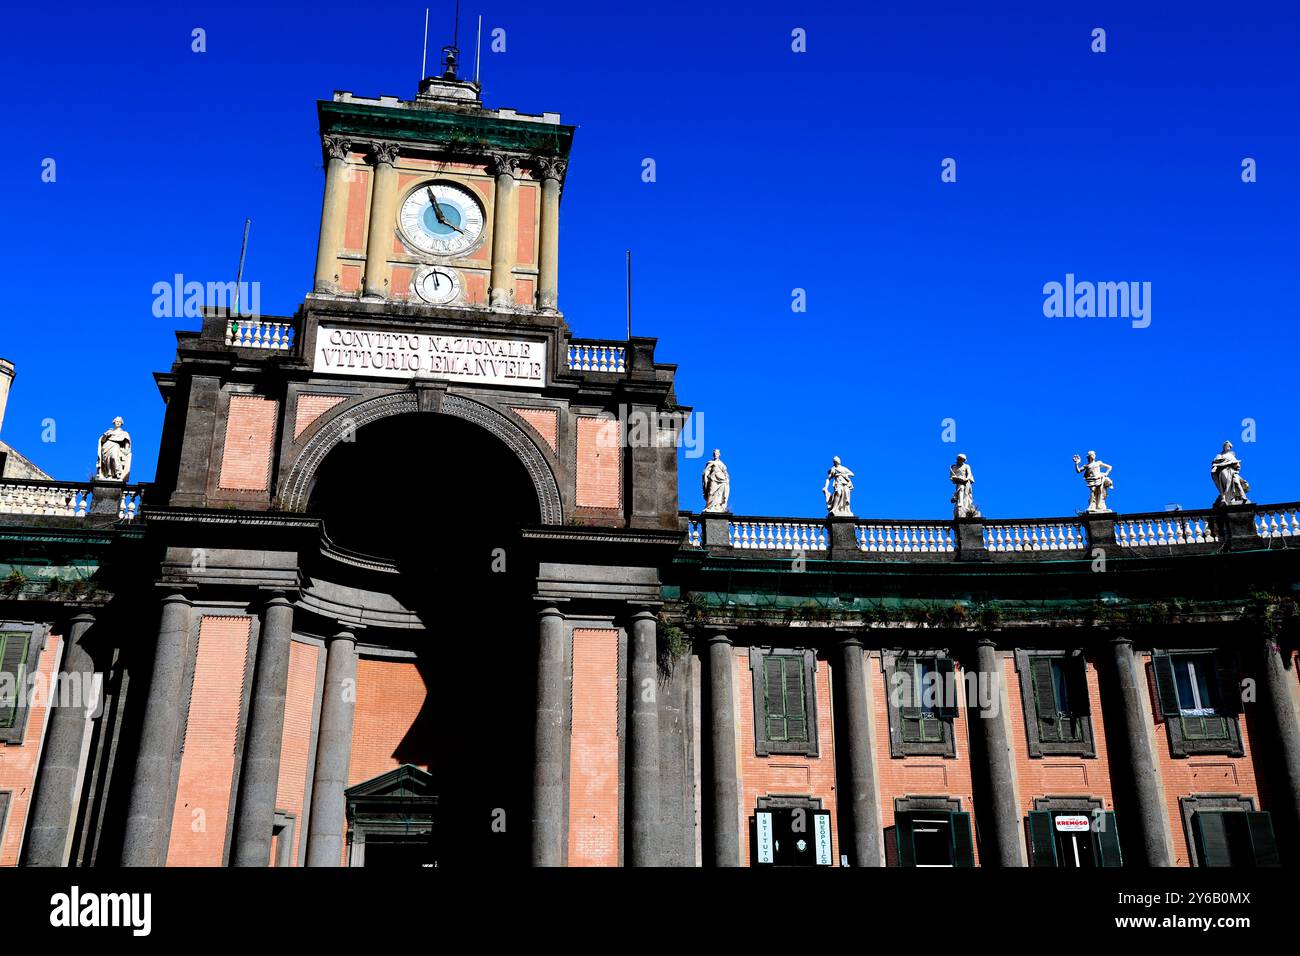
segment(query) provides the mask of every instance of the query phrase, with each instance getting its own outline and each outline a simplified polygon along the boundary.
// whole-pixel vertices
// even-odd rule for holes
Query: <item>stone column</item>
[[[541,210],[539,228],[539,273],[537,306],[542,312],[555,312],[558,308],[558,259],[559,215],[561,184],[567,165],[564,159],[548,157],[539,161],[539,169],[542,179]]]
[[[341,137],[327,136],[322,138],[326,158],[325,182],[314,286],[316,292],[335,293],[339,290],[336,275],[338,255],[342,248],[346,218],[348,183],[345,177],[347,167],[346,158],[352,145]]]
[[[73,617],[65,634],[65,644],[58,676],[58,694],[51,693],[51,711],[37,779],[29,832],[25,844],[26,866],[66,866],[77,796],[80,786],[81,760],[87,722],[98,707],[102,697],[93,661],[84,643],[86,634],[95,621],[92,614],[82,613]]]
[[[878,867],[883,865],[883,831],[876,784],[863,643],[857,636],[847,636],[841,642],[840,682],[845,726],[839,745],[844,750],[848,772],[848,800],[852,838],[852,862],[854,866]]]
[[[121,862],[123,866],[160,866],[164,864],[175,800],[175,761],[182,716],[183,691],[191,624],[191,603],[184,593],[174,590],[163,599],[162,613],[125,827]]]
[[[517,240],[516,177],[519,164],[519,158],[499,153],[492,158],[491,168],[496,177],[496,183],[493,207],[493,231],[490,282],[490,307],[495,308],[514,308],[512,267],[516,251]]]
[[[364,296],[369,297],[387,298],[390,291],[388,287],[389,273],[388,259],[392,251],[395,231],[398,178],[394,166],[398,152],[397,146],[388,144],[374,144],[371,159],[373,175],[366,253]]]
[[[345,837],[346,809],[344,792],[347,786],[355,706],[356,638],[351,630],[342,630],[329,640],[320,713],[318,738],[307,836],[306,865],[310,867],[333,867],[341,865]]]
[[[269,866],[277,794],[294,611],[293,604],[282,591],[275,591],[263,609],[250,711],[244,743],[243,765],[239,781],[238,798],[231,856],[231,866]]]
[[[1297,719],[1296,698],[1296,674],[1286,668],[1278,643],[1270,638],[1265,643],[1265,676],[1268,687],[1272,715],[1277,731],[1278,748],[1282,757],[1281,770],[1286,782],[1285,788],[1279,787],[1279,791],[1289,800],[1288,810],[1292,815],[1292,828],[1300,831],[1300,724]]]
[[[629,638],[629,658],[628,693],[630,708],[627,759],[629,785],[625,789],[628,817],[625,863],[631,867],[659,866],[659,848],[657,838],[657,824],[661,814],[659,780],[659,758],[660,748],[657,698],[658,680],[656,615],[650,610],[644,608],[633,615]]]
[[[1167,835],[1165,813],[1161,792],[1157,762],[1150,735],[1149,723],[1142,706],[1142,695],[1146,693],[1145,681],[1140,681],[1131,639],[1122,635],[1112,641],[1121,723],[1128,747],[1130,774],[1136,795],[1138,819],[1134,821],[1141,833],[1145,866],[1166,867],[1172,865],[1173,856]]]
[[[533,866],[561,866],[564,860],[565,818],[564,765],[565,743],[564,739],[566,687],[565,675],[564,616],[556,606],[547,604],[539,613],[539,624],[533,794],[533,825],[531,861]]]
[[[732,639],[725,633],[712,633],[707,640],[709,657],[710,713],[709,725],[712,756],[712,778],[713,864],[720,867],[735,867],[740,865],[740,815],[735,732],[736,720],[733,693],[734,660]]]
[[[987,767],[992,828],[992,859],[1000,867],[1024,867],[1025,861],[1020,810],[1016,796],[1014,762],[1007,722],[1006,697],[1002,670],[993,639],[983,638],[977,641],[977,671],[981,697],[990,690],[995,696],[991,708],[976,710],[972,728],[981,732]]]

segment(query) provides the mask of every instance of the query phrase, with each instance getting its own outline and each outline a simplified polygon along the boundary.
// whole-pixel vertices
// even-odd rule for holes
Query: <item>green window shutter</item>
[[[804,661],[798,658],[788,657],[782,659],[784,666],[784,711],[786,719],[786,739],[792,741],[804,741],[808,739],[807,715],[804,681]]]
[[[764,693],[766,729],[767,740],[784,741],[786,737],[785,700],[783,676],[784,672],[784,664],[781,658],[770,656],[763,658],[764,672]]]
[[[916,685],[917,677],[916,664],[914,660],[906,659],[897,662],[895,672],[899,703],[898,710],[900,716],[905,719],[915,719],[920,717],[920,689]]]
[[[1098,828],[1096,832],[1100,867],[1122,867],[1122,857],[1115,819],[1115,814],[1112,810],[1099,813]]]
[[[1193,827],[1198,846],[1201,867],[1228,867],[1232,864],[1223,812],[1197,811],[1193,817]]]
[[[1164,653],[1155,653],[1152,659],[1152,663],[1156,684],[1158,705],[1164,717],[1177,717],[1180,713],[1176,682],[1174,677],[1172,661],[1169,655]]]
[[[1035,867],[1057,867],[1057,860],[1052,815],[1049,811],[1032,811],[1028,814],[1027,825],[1030,847],[1030,864]]]
[[[1238,714],[1241,708],[1241,690],[1234,652],[1228,649],[1222,649],[1214,654],[1214,669],[1219,699],[1217,710],[1223,714]],[[1220,736],[1226,736],[1226,728]]]
[[[944,657],[935,659],[935,664],[939,682],[940,704],[936,710],[937,716],[943,719],[956,719],[958,708],[958,699],[960,695],[960,686],[955,679],[955,667],[953,659]]]
[[[915,867],[915,851],[913,843],[912,822],[908,817],[901,817],[896,821],[895,830],[897,845],[897,858],[899,867]]]
[[[26,695],[25,682],[30,632],[24,630],[0,632],[0,674],[7,675],[0,683],[0,730],[20,730],[20,724],[24,715]]]
[[[973,839],[972,834],[970,816],[969,812],[952,812],[950,816],[950,828],[952,837],[953,853],[953,866],[958,867],[974,867],[974,860]]]
[[[1055,720],[1058,712],[1056,699],[1053,686],[1051,668],[1052,658],[1044,656],[1034,656],[1030,661],[1033,689],[1033,695],[1039,718]]]
[[[1067,684],[1071,698],[1070,707],[1073,716],[1085,716],[1090,715],[1090,700],[1087,679],[1087,665],[1085,657],[1081,654],[1073,654],[1064,661],[1067,677]]]
[[[1276,867],[1281,865],[1271,820],[1270,812],[1246,812],[1248,830],[1254,853],[1254,862],[1257,867]]]

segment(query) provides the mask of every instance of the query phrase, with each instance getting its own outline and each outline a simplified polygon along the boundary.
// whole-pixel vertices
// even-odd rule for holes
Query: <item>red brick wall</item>
[[[521,184],[517,190],[518,212],[516,263],[522,265],[530,265],[536,262],[535,250],[538,191],[536,186]]]
[[[1049,796],[1092,796],[1103,800],[1107,810],[1114,810],[1109,767],[1106,734],[1102,712],[1096,662],[1088,659],[1086,676],[1096,757],[1050,756],[1030,759],[1020,680],[1029,676],[1017,674],[1014,657],[1008,657],[1002,662],[1007,686],[1008,726],[1012,743],[1022,815],[1032,810],[1034,799]],[[1117,819],[1117,827],[1122,827],[1125,821]]]
[[[576,467],[576,502],[579,507],[614,509],[621,508],[621,444],[618,420],[583,416],[577,419]]]
[[[532,278],[516,277],[514,284],[514,305],[523,308],[532,308],[535,303],[534,295],[535,291],[535,282]]]
[[[61,647],[61,638],[52,634],[46,637],[45,647],[34,665],[41,679],[38,685],[42,692],[33,699],[25,714],[26,724],[22,745],[0,744],[0,791],[10,792],[9,807],[0,837],[0,866],[17,866],[36,774],[37,760],[45,730],[49,693]]]
[[[296,820],[292,858],[296,863],[304,827],[304,806],[307,778],[312,769],[309,765],[312,720],[320,649],[315,645],[295,641],[291,645],[280,765],[277,790],[276,809],[294,814]]]
[[[619,786],[618,691],[617,675],[619,631],[607,628],[575,628],[573,632],[573,677],[570,758],[568,866],[618,866]]]
[[[548,444],[553,452],[557,450],[558,444],[558,412],[554,409],[546,409],[513,407],[512,410],[532,426]]]
[[[192,693],[186,727],[183,753],[166,866],[222,866],[233,779],[236,739],[243,694],[251,619],[245,616],[204,615],[201,622]]]
[[[347,200],[346,223],[344,233],[344,249],[353,252],[364,252],[370,182],[370,173],[367,169],[352,167],[349,170],[349,182]]]
[[[1240,714],[1238,721],[1245,756],[1208,755],[1174,758],[1170,753],[1168,731],[1164,723],[1154,725],[1154,742],[1170,826],[1175,866],[1191,866],[1191,846],[1183,822],[1179,798],[1196,794],[1237,794],[1254,799],[1257,810],[1270,808],[1261,806],[1252,758],[1249,726],[1245,714]],[[1153,683],[1148,674],[1151,654],[1139,654],[1140,677],[1151,687]],[[1158,702],[1148,700],[1153,713],[1158,710]]]
[[[738,730],[737,746],[741,811],[741,863],[747,867],[752,861],[750,842],[750,821],[756,810],[758,797],[772,795],[797,795],[820,799],[822,808],[831,812],[832,860],[838,866],[839,856],[837,821],[833,718],[830,663],[818,659],[814,679],[817,714],[818,756],[784,755],[757,756],[756,752],[753,677],[749,664],[749,648],[735,647],[733,660],[734,686],[739,690],[735,704]]]
[[[427,686],[415,663],[407,660],[375,660],[362,658],[357,663],[357,695],[354,715],[353,738],[348,781],[351,786],[392,770],[408,762],[430,772],[433,768],[428,759],[399,759],[403,742],[423,707],[427,696]]]
[[[273,445],[275,439],[278,402],[252,395],[231,395],[219,488],[232,490],[265,491],[269,489],[270,464]]]
[[[346,400],[346,396],[308,393],[298,395],[294,433],[295,441],[316,421],[323,415],[336,406]]]
[[[868,679],[872,680],[876,753],[882,827],[888,828],[894,825],[894,800],[906,796],[942,796],[961,799],[961,811],[972,812],[972,829],[976,827],[973,795],[966,702],[962,694],[958,716],[952,721],[956,757],[916,756],[897,758],[891,756],[888,705],[889,688],[883,671],[879,651],[869,656],[867,664]],[[962,670],[959,664],[955,668],[959,688],[966,686],[961,682]],[[974,834],[976,865],[979,861],[978,834]]]

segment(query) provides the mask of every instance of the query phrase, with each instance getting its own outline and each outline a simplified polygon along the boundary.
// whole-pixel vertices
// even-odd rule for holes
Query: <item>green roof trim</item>
[[[496,149],[527,152],[550,156],[568,156],[576,127],[571,126],[500,118],[492,116],[408,108],[399,108],[349,102],[318,101],[318,113],[321,133],[360,137],[373,137],[403,142],[459,147],[469,150]]]

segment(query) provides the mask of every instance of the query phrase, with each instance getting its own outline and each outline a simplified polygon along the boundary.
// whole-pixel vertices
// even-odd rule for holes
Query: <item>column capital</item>
[[[286,606],[293,607],[297,589],[281,588],[264,588],[260,591],[264,596],[263,607],[281,607]]]
[[[509,176],[517,179],[521,163],[521,158],[515,155],[500,153],[492,153],[489,159],[488,168],[495,176]]]
[[[564,179],[567,171],[568,160],[562,157],[544,156],[532,157],[532,165],[543,180],[550,179],[560,181]]]
[[[1112,635],[1109,642],[1113,645],[1119,645],[1126,644],[1131,647],[1133,643],[1132,637],[1126,633],[1118,632]]]
[[[351,642],[354,646],[358,643],[358,637],[357,632],[365,629],[365,625],[340,624],[338,630],[324,640],[327,646],[337,641]]]
[[[733,636],[736,629],[732,627],[714,627],[710,628],[700,628],[705,632],[704,641],[707,645],[724,644],[734,646],[734,641]]]
[[[377,167],[382,164],[386,164],[391,167],[395,164],[400,148],[395,144],[375,142],[369,145],[370,154],[369,161],[372,165]]]
[[[178,584],[158,585],[165,592],[160,601],[163,605],[181,603],[192,607],[194,595],[197,591],[197,585],[189,584],[182,585]]]
[[[663,606],[662,602],[644,601],[636,601],[634,602],[628,602],[628,607],[632,612],[631,616],[633,620],[650,618],[648,619],[658,620],[658,612]]]
[[[344,137],[325,135],[322,139],[322,147],[327,159],[336,160],[345,160],[352,148],[352,143]]]

